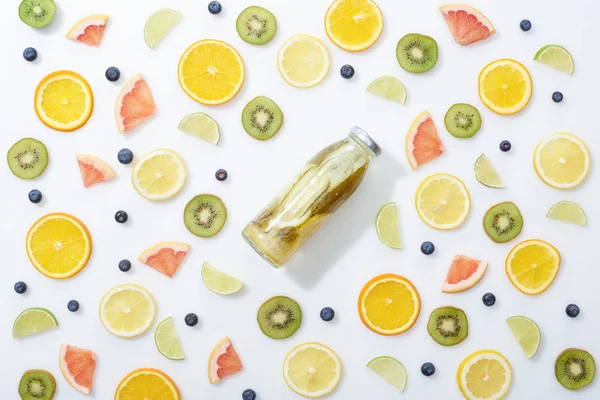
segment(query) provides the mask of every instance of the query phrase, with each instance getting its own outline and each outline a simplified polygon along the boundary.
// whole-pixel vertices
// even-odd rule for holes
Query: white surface
[[[161,368],[177,382],[184,399],[240,399],[243,389],[254,388],[260,400],[297,399],[281,378],[281,364],[287,351],[303,341],[319,341],[334,348],[344,365],[343,381],[330,399],[460,399],[454,375],[461,360],[476,349],[498,349],[510,359],[515,376],[509,399],[597,399],[600,380],[581,392],[568,392],[554,380],[554,357],[571,345],[589,350],[600,364],[600,345],[597,337],[600,315],[597,311],[599,191],[595,170],[581,188],[563,193],[544,185],[534,173],[530,159],[536,142],[555,131],[569,131],[585,139],[594,157],[600,153],[597,49],[597,1],[472,1],[493,21],[498,33],[487,41],[464,48],[455,44],[434,0],[416,1],[378,0],[385,17],[384,35],[372,49],[354,55],[336,48],[324,34],[323,19],[329,0],[259,1],[277,16],[279,31],[272,42],[261,48],[244,43],[235,32],[235,17],[250,2],[223,0],[224,12],[216,17],[206,12],[207,1],[58,1],[59,16],[47,30],[36,31],[22,24],[17,16],[18,0],[0,2],[0,32],[3,57],[0,66],[0,148],[3,153],[17,140],[28,135],[45,141],[50,153],[50,167],[37,181],[27,182],[14,178],[5,164],[1,169],[3,221],[0,232],[3,254],[0,294],[0,398],[13,399],[22,372],[31,367],[51,370],[58,380],[58,400],[84,399],[60,374],[57,360],[60,344],[67,343],[92,349],[99,355],[93,398],[109,400],[122,377],[137,367]],[[385,152],[371,167],[361,188],[287,268],[278,271],[265,264],[243,241],[239,232],[317,150],[345,136],[351,125],[359,125],[377,139]],[[536,298],[517,292],[504,275],[504,258],[515,242],[497,246],[483,233],[480,220],[488,207],[503,200],[514,200],[524,213],[525,227],[518,240],[540,237],[557,246],[564,263],[552,288]],[[128,282],[140,284],[152,291],[158,303],[157,321],[173,315],[187,355],[185,362],[167,361],[155,348],[152,331],[133,341],[112,337],[102,326],[96,312],[100,297],[112,286]],[[235,100],[224,106],[207,108],[188,98],[178,86],[175,66],[189,44],[204,38],[221,38],[238,48],[246,64],[247,81]],[[94,239],[94,252],[86,269],[74,279],[56,282],[37,273],[27,259],[24,244],[25,233],[36,219],[51,211],[68,211],[86,223]],[[356,312],[357,296],[365,281],[386,271],[405,275],[417,286],[422,298],[422,314],[411,331],[396,337],[381,337],[365,329]],[[31,105],[35,86],[46,73],[65,68],[80,72],[92,85],[96,102],[93,116],[84,128],[73,133],[59,133],[42,126]],[[183,155],[190,177],[183,191],[171,201],[153,204],[137,195],[130,182],[131,167],[118,164],[116,154],[123,146],[132,149],[137,159],[151,149],[168,146]],[[443,170],[461,177],[471,191],[473,207],[465,225],[455,231],[437,232],[420,222],[413,206],[414,191],[423,177]],[[485,109],[477,97],[477,74],[486,63],[505,56],[520,60],[530,69],[536,89],[527,110],[513,117],[501,117]],[[288,37],[301,32],[320,37],[331,51],[331,73],[320,86],[305,91],[289,87],[276,71],[276,51]],[[159,114],[131,134],[119,135],[113,117],[113,103],[120,89],[136,72],[143,72],[154,94]],[[266,299],[282,293],[298,300],[304,312],[303,326],[290,340],[272,341],[261,333],[255,321],[257,307]],[[425,109],[430,110],[448,153],[413,173],[404,156],[404,137],[413,118]],[[230,212],[225,229],[214,239],[197,239],[182,224],[182,209],[193,195],[207,191],[222,196]],[[239,116],[246,102],[257,95],[267,95],[277,101],[287,119],[275,139],[261,144],[245,134]],[[397,40],[409,31],[432,35],[441,47],[437,67],[425,75],[411,75],[400,69],[394,55]],[[469,316],[470,336],[460,345],[443,349],[425,332],[428,315],[436,307],[449,304],[463,308]],[[491,263],[482,283],[462,295],[439,292],[452,257],[459,252]],[[171,280],[135,260],[149,245],[166,240],[184,241],[193,248],[177,275]],[[214,344],[229,334],[244,363],[244,371],[212,387],[207,380],[207,357]],[[443,115],[455,101],[475,104],[483,114],[483,129],[471,140],[456,140],[444,130]],[[55,312],[61,326],[53,332],[18,341],[11,338],[12,321],[25,307],[44,306]],[[378,241],[373,224],[379,207],[390,201],[398,201],[405,249],[391,250]],[[103,42],[98,50],[63,38],[73,22],[95,12],[112,16]],[[143,42],[144,19],[166,5],[184,14],[181,23],[153,52]],[[537,356],[527,361],[504,320],[520,313],[538,322],[544,338]],[[176,131],[181,117],[196,111],[208,112],[221,126],[222,142],[216,147]],[[205,260],[247,282],[242,294],[220,298],[201,284],[200,267]],[[395,356],[405,365],[409,377],[406,392],[402,396],[366,368],[366,362],[379,355]],[[118,175],[115,180],[84,190],[73,154],[90,153],[107,161]],[[547,43],[559,43],[570,49],[577,63],[572,77],[531,61],[536,51]],[[364,91],[369,82],[380,75],[396,75],[409,90],[405,107],[368,96]],[[588,214],[588,227],[570,226],[545,218],[546,211],[558,200],[576,200]],[[507,185],[505,190],[486,189],[474,179],[473,163],[485,151]],[[104,78],[105,69],[113,64],[122,70],[121,80],[115,85]],[[38,48],[39,59],[27,64],[20,55],[27,45]],[[323,306],[334,307],[337,318],[329,325],[318,318]],[[353,80],[343,80],[337,71],[347,62],[358,70]],[[568,319],[563,309],[573,301],[583,310],[578,319]],[[26,193],[38,187],[45,197],[40,205],[29,204]],[[202,321],[194,330],[184,325],[183,316],[195,311]],[[423,240],[432,240],[438,250],[429,258],[418,250]],[[419,366],[428,360],[437,366],[433,378],[422,377]],[[129,211],[130,222],[119,226],[112,217],[119,208]],[[497,305],[484,308],[480,298],[487,290],[496,294]],[[16,295],[11,286],[20,279],[30,286],[26,296]],[[133,261],[133,270],[125,275],[116,266],[123,257]],[[222,184],[213,177],[217,168],[227,168],[230,178]],[[514,149],[505,155],[497,149],[501,139],[510,139]],[[532,20],[533,29],[525,34],[517,26],[523,17]],[[65,306],[70,299],[80,300],[81,311],[71,314]],[[550,98],[553,90],[562,90],[566,100],[556,105]]]

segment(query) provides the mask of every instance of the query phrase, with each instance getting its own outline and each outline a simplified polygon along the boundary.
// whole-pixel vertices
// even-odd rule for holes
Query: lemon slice
[[[229,295],[238,292],[243,287],[244,283],[240,280],[218,270],[207,262],[204,262],[201,272],[202,279],[207,288],[215,293],[223,295]]]
[[[213,144],[218,144],[220,137],[219,127],[216,121],[206,114],[201,112],[197,112],[186,116],[181,121],[178,127],[179,130]]]
[[[554,280],[559,270],[561,262],[561,256],[557,249],[545,241],[535,239],[525,241],[518,244],[511,250],[507,257],[505,264],[505,270],[508,277],[512,284],[520,291],[529,295],[537,295],[548,289]]]
[[[166,200],[172,197],[181,191],[186,181],[187,171],[184,163],[181,157],[175,151],[168,149],[158,149],[145,154],[136,164],[132,172],[132,179],[133,185],[137,192],[143,197],[149,200],[157,201]]]
[[[476,161],[474,169],[475,175],[477,180],[484,185],[491,188],[505,188],[504,184],[502,180],[489,160],[483,153]]]
[[[381,241],[389,247],[397,249],[402,248],[402,241],[400,235],[400,230],[398,220],[398,215],[396,203],[392,202],[385,205],[380,209],[376,219],[376,227],[378,236]]]
[[[371,0],[335,0],[329,7],[325,16],[325,26],[327,35],[334,44],[342,49],[355,52],[364,50],[372,46],[379,38],[383,30],[384,22],[383,16],[379,8],[375,2]]]
[[[572,75],[574,71],[574,61],[567,49],[559,45],[551,44],[542,47],[534,56],[534,60],[558,70]]]
[[[443,173],[428,176],[420,185],[417,190],[415,198],[415,202],[418,214],[422,221],[433,228],[441,230],[448,230],[456,228],[462,224],[466,219],[470,210],[470,196],[466,187],[462,181],[453,175]]]
[[[14,322],[12,334],[15,339],[26,337],[52,329],[59,325],[57,320],[53,313],[46,309],[40,308],[29,308],[18,315]]]
[[[492,350],[481,350],[473,353],[464,359],[459,366],[457,373],[457,380],[459,388],[466,399],[471,400],[500,400],[506,396],[510,388],[512,381],[512,369],[509,362],[503,355],[496,351]]]
[[[283,376],[288,387],[296,393],[305,397],[314,398],[320,398],[332,392],[336,387],[340,381],[342,370],[341,362],[338,356],[328,347],[318,343],[304,343],[293,348],[286,356],[283,365]]]
[[[514,114],[522,110],[529,102],[532,96],[533,88],[531,77],[525,66],[515,60],[507,59],[501,59],[493,62],[484,67],[479,76],[478,84],[479,92],[479,97],[486,107],[495,112],[502,115]]]
[[[569,133],[556,133],[539,142],[535,149],[533,160],[535,170],[542,181],[550,186],[559,189],[570,189],[579,186],[586,178],[590,170],[591,160],[591,156],[587,147],[581,139]]]
[[[376,79],[369,84],[366,91],[371,94],[389,100],[396,102],[400,104],[405,104],[407,93],[403,84],[396,78],[389,76],[383,76]]]
[[[144,27],[144,38],[147,45],[153,50],[180,21],[182,17],[180,13],[172,9],[164,8],[156,12],[149,17]]]
[[[528,318],[523,316],[514,316],[507,319],[506,321],[515,338],[522,348],[527,358],[532,358],[536,353],[539,347],[541,340],[541,334],[539,328],[535,322]]]
[[[155,332],[155,343],[159,352],[168,359],[175,360],[181,360],[185,359],[185,354],[175,327],[172,317],[169,317],[159,323]]]
[[[101,300],[99,308],[99,315],[102,323],[108,332],[118,337],[129,338],[141,335],[150,328],[154,320],[156,312],[156,308],[154,299],[150,292],[140,286],[132,284],[125,284],[114,287],[105,294]]]
[[[549,218],[557,220],[571,223],[583,226],[587,225],[586,224],[586,216],[582,208],[577,204],[573,202],[567,201],[560,201],[552,206],[548,212],[546,216]]]
[[[396,388],[398,391],[403,392],[407,383],[407,374],[403,365],[397,360],[391,357],[386,356],[382,356],[372,359],[367,365],[370,369],[387,382]]]
[[[278,54],[278,69],[280,74],[287,83],[295,87],[302,88],[312,87],[323,81],[329,71],[330,59],[328,50],[320,40],[314,37],[306,35],[299,35],[289,38],[281,47]]]

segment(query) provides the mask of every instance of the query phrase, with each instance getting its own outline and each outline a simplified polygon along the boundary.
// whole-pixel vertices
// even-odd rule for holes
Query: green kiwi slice
[[[268,337],[274,339],[284,339],[293,335],[300,327],[302,320],[302,313],[299,304],[291,298],[283,296],[275,296],[263,303],[259,309],[257,315],[258,324],[262,332]]]
[[[596,372],[596,367],[594,359],[590,353],[584,350],[575,348],[569,348],[562,352],[557,358],[555,364],[555,374],[556,378],[561,385],[567,389],[572,390],[579,390],[589,385],[594,379]]]
[[[469,138],[475,135],[480,129],[482,121],[479,111],[473,106],[465,103],[457,103],[450,107],[445,116],[444,122],[447,130],[453,136],[459,138]]]
[[[184,210],[184,223],[187,229],[193,234],[200,237],[211,237],[220,232],[226,221],[227,217],[227,210],[223,202],[219,197],[209,194],[202,194],[196,196],[188,202]]]
[[[19,7],[19,16],[22,22],[33,28],[41,28],[50,24],[54,19],[56,12],[56,5],[54,0],[23,0]]]
[[[245,42],[256,45],[262,45],[268,43],[275,35],[277,31],[277,24],[275,16],[270,11],[258,6],[250,6],[243,10],[239,15],[236,22],[236,29],[239,35]]]
[[[42,174],[46,167],[49,159],[47,149],[43,143],[33,138],[23,138],[14,144],[9,150],[7,154],[7,161],[10,169],[15,176],[22,179],[33,179]]]
[[[401,67],[405,70],[412,73],[423,73],[428,71],[434,67],[438,59],[438,47],[437,43],[432,37],[416,33],[412,33],[404,36],[398,42],[396,50],[396,57]]]
[[[23,375],[19,384],[19,393],[22,400],[50,400],[54,397],[56,390],[56,380],[50,372],[43,370],[28,370]]]
[[[428,332],[435,341],[441,345],[446,346],[453,346],[462,342],[468,335],[468,322],[467,317],[463,310],[450,306],[446,306],[435,309],[430,315],[427,327]]]
[[[249,102],[244,109],[242,115],[242,123],[245,131],[251,136],[259,140],[267,140],[273,137],[279,130],[283,123],[283,114],[281,110],[273,100],[263,96],[258,96]]]
[[[523,225],[523,218],[517,206],[511,202],[502,202],[491,207],[486,213],[483,219],[483,226],[486,233],[491,240],[498,243],[505,243],[517,237],[521,232]]]

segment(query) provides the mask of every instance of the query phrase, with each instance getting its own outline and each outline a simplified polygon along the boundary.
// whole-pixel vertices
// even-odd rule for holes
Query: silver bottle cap
[[[379,146],[364,130],[357,126],[353,126],[350,131],[353,135],[366,145],[376,156],[380,155],[382,150]]]

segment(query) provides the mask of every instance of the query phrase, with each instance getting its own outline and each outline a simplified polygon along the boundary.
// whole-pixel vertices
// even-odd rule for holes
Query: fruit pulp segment
[[[155,113],[156,108],[151,91],[146,81],[140,77],[138,81],[133,86],[130,91],[123,96],[121,107],[118,111],[119,116],[122,120],[123,132],[127,132],[140,124],[149,117]]]
[[[536,290],[545,286],[552,280],[556,273],[558,261],[553,253],[546,248],[538,245],[528,245],[516,251],[510,264],[511,272],[517,281],[529,289]]]
[[[405,285],[399,282],[390,280],[379,283],[370,289],[363,302],[366,314],[370,323],[379,328],[386,330],[394,330],[405,326],[413,319],[417,305],[415,302],[414,293]]]
[[[518,70],[513,66],[505,64],[501,64],[488,71],[484,78],[482,87],[485,97],[491,101],[494,105],[503,109],[510,109],[521,103],[527,94],[530,83],[522,72]]]
[[[92,387],[94,374],[96,365],[96,357],[94,353],[89,350],[83,349],[68,345],[66,347],[63,360],[70,378],[78,385],[82,388],[90,389]]]
[[[216,372],[219,379],[222,379],[228,376],[230,376],[242,370],[242,365],[239,357],[236,351],[230,343],[229,343],[224,353],[219,355],[216,361],[218,368]]]
[[[473,275],[479,268],[481,262],[464,256],[458,256],[453,259],[452,264],[446,279],[446,283],[454,284],[470,279]]]
[[[72,79],[63,78],[59,78],[48,83],[42,92],[41,106],[45,114],[48,118],[61,124],[67,125],[75,121],[79,121],[87,110],[87,99],[86,90],[82,87],[80,83]]]
[[[428,220],[432,220],[439,225],[443,225],[452,223],[456,221],[458,216],[463,215],[466,211],[466,205],[470,202],[465,194],[461,189],[459,185],[448,180],[438,180],[430,183],[422,192],[420,198],[420,207]]]
[[[506,371],[503,365],[498,361],[494,359],[480,359],[471,365],[466,375],[466,385],[469,391],[478,398],[485,399],[490,398],[495,394],[499,393],[507,381]]]
[[[327,389],[336,378],[338,374],[338,367],[334,359],[326,352],[317,348],[307,348],[297,352],[289,361],[288,366],[288,376],[297,388],[309,393],[314,393]]]
[[[453,35],[456,42],[462,45],[467,45],[489,37],[495,31],[483,23],[488,21],[480,21],[477,15],[471,13],[466,10],[457,9],[444,12],[444,17]]]
[[[575,142],[567,138],[555,138],[546,142],[544,146],[540,151],[540,165],[544,171],[544,175],[551,177],[553,181],[560,184],[571,183],[577,181],[586,171],[588,167],[586,164],[586,156],[579,145]]]
[[[133,332],[146,325],[150,315],[154,313],[154,305],[143,293],[133,290],[122,290],[111,295],[109,300],[105,302],[103,312],[104,319],[110,326],[113,330],[121,332]]]
[[[413,149],[412,154],[418,166],[431,161],[440,156],[443,152],[443,146],[436,129],[433,121],[431,118],[427,118],[417,127],[417,131],[413,138],[412,145]]]
[[[176,396],[172,387],[166,383],[164,378],[155,374],[140,374],[129,379],[124,387],[120,388],[118,400],[125,400],[149,399],[166,400],[174,400],[180,398]]]

